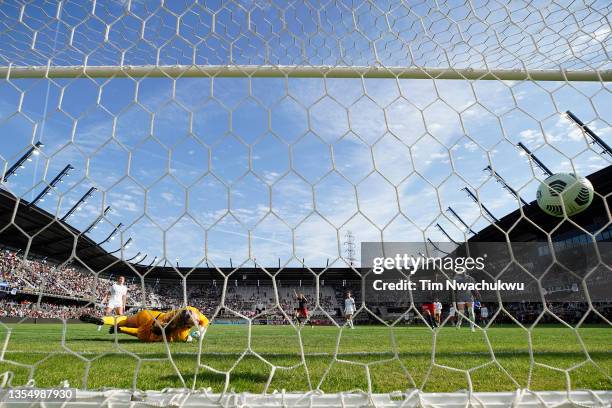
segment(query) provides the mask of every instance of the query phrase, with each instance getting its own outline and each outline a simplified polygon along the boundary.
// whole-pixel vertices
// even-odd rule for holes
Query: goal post
[[[65,406],[191,406],[570,407],[608,407],[612,402],[611,324],[612,176],[612,133],[609,5],[605,2],[525,0],[408,1],[404,0],[309,1],[233,0],[214,2],[191,0],[21,0],[0,4],[0,406],[10,390],[61,387],[76,388],[76,398]],[[528,287],[521,296],[491,290],[488,297],[429,290],[378,291],[371,257],[399,243],[415,244],[406,255],[440,259],[460,254],[465,244],[496,243],[491,281],[512,276]],[[170,331],[161,330],[156,342],[143,343],[123,332],[82,324],[117,308],[104,308],[120,275],[125,277],[129,314],[143,309],[178,310],[191,305],[207,316],[211,325],[189,333],[186,344],[170,341]],[[584,176],[580,214],[547,215],[538,205],[538,188],[556,172]],[[450,276],[440,265],[426,276],[437,284]],[[400,270],[396,281],[409,286],[410,276]],[[580,261],[563,258],[578,246]]]

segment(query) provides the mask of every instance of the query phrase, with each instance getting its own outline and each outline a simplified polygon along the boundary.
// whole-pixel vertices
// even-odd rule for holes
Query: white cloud
[[[174,201],[174,199],[175,199],[173,194],[168,192],[164,192],[160,194],[162,195],[161,196],[166,202],[170,203]]]

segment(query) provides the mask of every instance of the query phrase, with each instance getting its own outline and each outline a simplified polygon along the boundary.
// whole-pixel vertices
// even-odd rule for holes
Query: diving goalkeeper
[[[98,325],[110,325],[109,333],[114,333],[116,328],[117,332],[126,334],[137,337],[141,342],[159,342],[164,341],[164,335],[168,342],[180,341],[187,342],[192,341],[194,337],[198,337],[203,334],[209,323],[208,318],[196,308],[189,306],[183,308],[172,310],[165,312],[150,310],[142,310],[135,314],[130,316],[107,316],[100,318],[89,315],[82,315],[80,318],[81,321]]]

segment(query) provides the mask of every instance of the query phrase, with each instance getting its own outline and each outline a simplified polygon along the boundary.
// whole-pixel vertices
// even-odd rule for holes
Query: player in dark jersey
[[[433,302],[426,302],[421,305],[422,314],[426,321],[428,325],[432,328],[438,327],[434,319],[434,317],[435,307]]]
[[[298,305],[295,309],[295,317],[299,325],[304,324],[308,322],[312,328],[313,325],[309,318],[309,312],[307,307],[308,301],[306,297],[305,297],[303,293],[297,293],[294,289],[294,294],[297,301]]]

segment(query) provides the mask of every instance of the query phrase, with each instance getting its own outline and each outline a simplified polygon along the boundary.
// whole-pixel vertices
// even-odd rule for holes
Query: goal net
[[[609,406],[612,397],[611,318],[612,165],[610,7],[607,1],[381,1],[155,0],[21,1],[0,2],[0,276],[0,402],[17,403],[11,390],[76,389],[74,404],[204,406]],[[460,267],[445,268],[442,261],[482,251],[488,259],[482,282],[520,281],[525,290],[450,290],[435,286],[409,287],[418,278],[443,285]],[[113,314],[124,305],[126,314],[180,311],[161,328],[156,342],[143,342],[112,325],[100,328],[77,320]],[[562,196],[556,217],[536,200],[538,187],[557,172],[588,179],[574,203],[582,212],[570,213],[564,186],[550,182],[551,195]],[[400,253],[427,260],[413,275],[397,268],[392,287],[374,269],[376,256]],[[210,324],[197,323],[184,342],[169,341],[186,305],[199,309]],[[118,277],[125,278],[126,298],[114,296]]]

